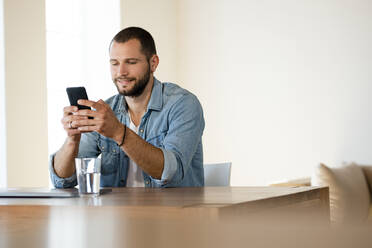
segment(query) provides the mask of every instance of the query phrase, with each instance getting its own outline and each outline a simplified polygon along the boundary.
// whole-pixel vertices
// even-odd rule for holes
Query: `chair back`
[[[204,164],[204,170],[205,186],[230,186],[231,165],[232,164],[231,162],[227,162],[227,163],[206,164]]]

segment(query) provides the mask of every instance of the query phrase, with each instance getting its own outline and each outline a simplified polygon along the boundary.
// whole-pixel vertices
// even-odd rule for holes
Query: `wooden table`
[[[312,213],[324,220],[329,220],[329,207],[328,188],[313,187],[206,187],[204,188],[176,188],[162,189],[140,188],[113,188],[113,192],[94,198],[77,198],[59,199],[55,198],[35,199],[26,198],[22,199],[8,198],[0,200],[0,247],[20,247],[35,244],[35,247],[69,247],[74,243],[73,247],[91,246],[96,247],[108,247],[107,242],[113,247],[133,246],[140,247],[139,240],[153,244],[160,241],[159,246],[164,247],[164,242],[172,238],[179,247],[180,240],[187,237],[181,234],[186,226],[190,227],[189,232],[195,231],[206,223],[215,227],[232,219],[239,220],[260,220],[264,217],[271,216],[281,216],[293,213],[297,216],[306,213]],[[171,235],[175,230],[179,231]]]

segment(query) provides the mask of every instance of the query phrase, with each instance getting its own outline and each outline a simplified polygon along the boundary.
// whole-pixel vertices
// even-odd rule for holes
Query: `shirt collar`
[[[147,108],[147,111],[150,110],[160,111],[162,108],[163,103],[162,88],[161,82],[154,77],[154,82],[150,98]],[[128,112],[128,108],[127,104],[123,95],[120,95],[121,100],[120,98],[119,111],[125,110],[124,111]]]
[[[162,108],[163,103],[162,88],[161,82],[159,81],[154,77],[154,83],[151,95],[147,108],[147,110],[153,110],[160,111]]]

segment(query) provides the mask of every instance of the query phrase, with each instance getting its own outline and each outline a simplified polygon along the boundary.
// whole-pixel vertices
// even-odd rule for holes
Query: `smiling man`
[[[204,121],[202,108],[196,96],[173,83],[162,83],[153,76],[159,63],[154,41],[150,33],[139,27],[129,27],[119,32],[111,41],[109,53],[112,79],[119,93],[105,101],[80,100],[79,104],[91,107],[95,110],[79,110],[74,106],[68,106],[64,108],[62,123],[67,135],[67,139],[59,151],[51,156],[50,163],[50,171],[52,182],[56,188],[67,188],[77,186],[77,180],[75,170],[75,157],[96,157],[102,153],[101,187],[193,187],[204,186],[202,136],[204,128]]]

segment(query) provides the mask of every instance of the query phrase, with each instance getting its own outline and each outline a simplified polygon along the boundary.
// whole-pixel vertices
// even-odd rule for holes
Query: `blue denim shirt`
[[[205,126],[202,108],[196,96],[184,89],[172,83],[162,83],[154,78],[154,84],[146,112],[142,118],[140,123],[138,135],[149,143],[161,149],[164,157],[164,169],[160,180],[155,179],[143,172],[145,187],[195,187],[204,186],[202,135]],[[127,177],[129,162],[129,158],[123,150],[119,147],[115,141],[96,132],[82,134],[80,143],[78,157],[96,157],[102,154],[101,177],[100,183],[102,187],[122,187],[126,186]],[[119,94],[110,98],[106,101],[111,107],[119,121],[128,126],[130,122],[125,98]],[[56,188],[67,188],[77,186],[77,178],[75,174],[68,178],[61,178],[56,175],[53,164],[55,153],[50,158],[49,168],[52,181]]]

